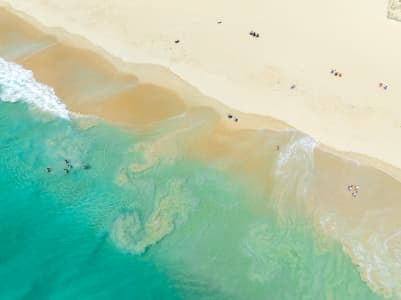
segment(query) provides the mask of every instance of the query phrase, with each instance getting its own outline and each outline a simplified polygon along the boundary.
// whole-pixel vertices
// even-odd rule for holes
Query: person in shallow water
[[[72,169],[73,167],[69,160],[65,159],[64,160],[64,161],[69,169]]]
[[[53,170],[49,167],[46,168],[47,172],[48,173],[49,173]]]

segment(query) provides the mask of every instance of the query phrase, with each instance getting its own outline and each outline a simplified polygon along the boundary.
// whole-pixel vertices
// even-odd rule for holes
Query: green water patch
[[[0,103],[0,299],[382,299],[370,290],[361,279],[356,269],[335,242],[324,244],[305,218],[292,218],[287,222],[277,218],[270,202],[275,201],[267,195],[259,195],[248,185],[221,172],[211,163],[179,159],[155,161],[153,165],[140,172],[131,166],[144,161],[144,153],[136,145],[141,142],[135,135],[127,131],[96,120],[63,120],[33,111],[27,105],[19,103]]]

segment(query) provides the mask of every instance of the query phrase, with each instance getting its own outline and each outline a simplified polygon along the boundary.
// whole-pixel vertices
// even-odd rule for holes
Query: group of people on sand
[[[358,185],[349,185],[347,188],[350,193],[351,193],[352,197],[357,197],[360,189],[360,186]]]
[[[335,76],[340,78],[344,75],[340,72],[339,72],[335,69],[331,69],[330,73]],[[384,82],[380,82],[379,84],[379,88],[383,88],[381,89],[386,90],[388,89],[388,85],[383,83]]]
[[[331,69],[331,72],[330,73],[336,77],[342,78],[341,77],[344,75],[340,72],[339,72],[335,69]]]
[[[73,166],[69,160],[65,159],[64,158],[65,168],[63,170],[65,174],[69,174],[70,170],[74,167]],[[86,170],[90,168],[89,164],[85,164],[81,167]],[[48,167],[46,169],[47,173],[51,173],[52,172],[52,168]]]
[[[234,122],[238,122],[239,118],[238,120],[238,117],[233,116],[231,113],[228,113],[227,118],[234,121]]]
[[[259,38],[259,33],[253,32],[255,31],[250,31],[250,33],[249,34],[254,37],[257,38]]]
[[[379,83],[379,87],[385,90],[389,89],[388,88],[388,85],[381,82]]]

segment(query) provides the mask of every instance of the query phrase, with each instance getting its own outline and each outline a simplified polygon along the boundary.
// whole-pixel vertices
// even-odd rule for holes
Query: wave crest
[[[24,102],[35,105],[35,106],[44,111],[49,112],[65,119],[69,119],[69,113],[66,107],[56,95],[54,89],[38,82],[35,79],[32,71],[25,69],[21,66],[15,63],[7,61],[0,57],[0,96],[2,101],[7,102]]]

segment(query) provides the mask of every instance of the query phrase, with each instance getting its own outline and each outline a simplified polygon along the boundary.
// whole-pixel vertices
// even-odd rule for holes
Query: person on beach
[[[252,30],[249,34],[254,37],[259,38],[259,34],[253,31]]]

